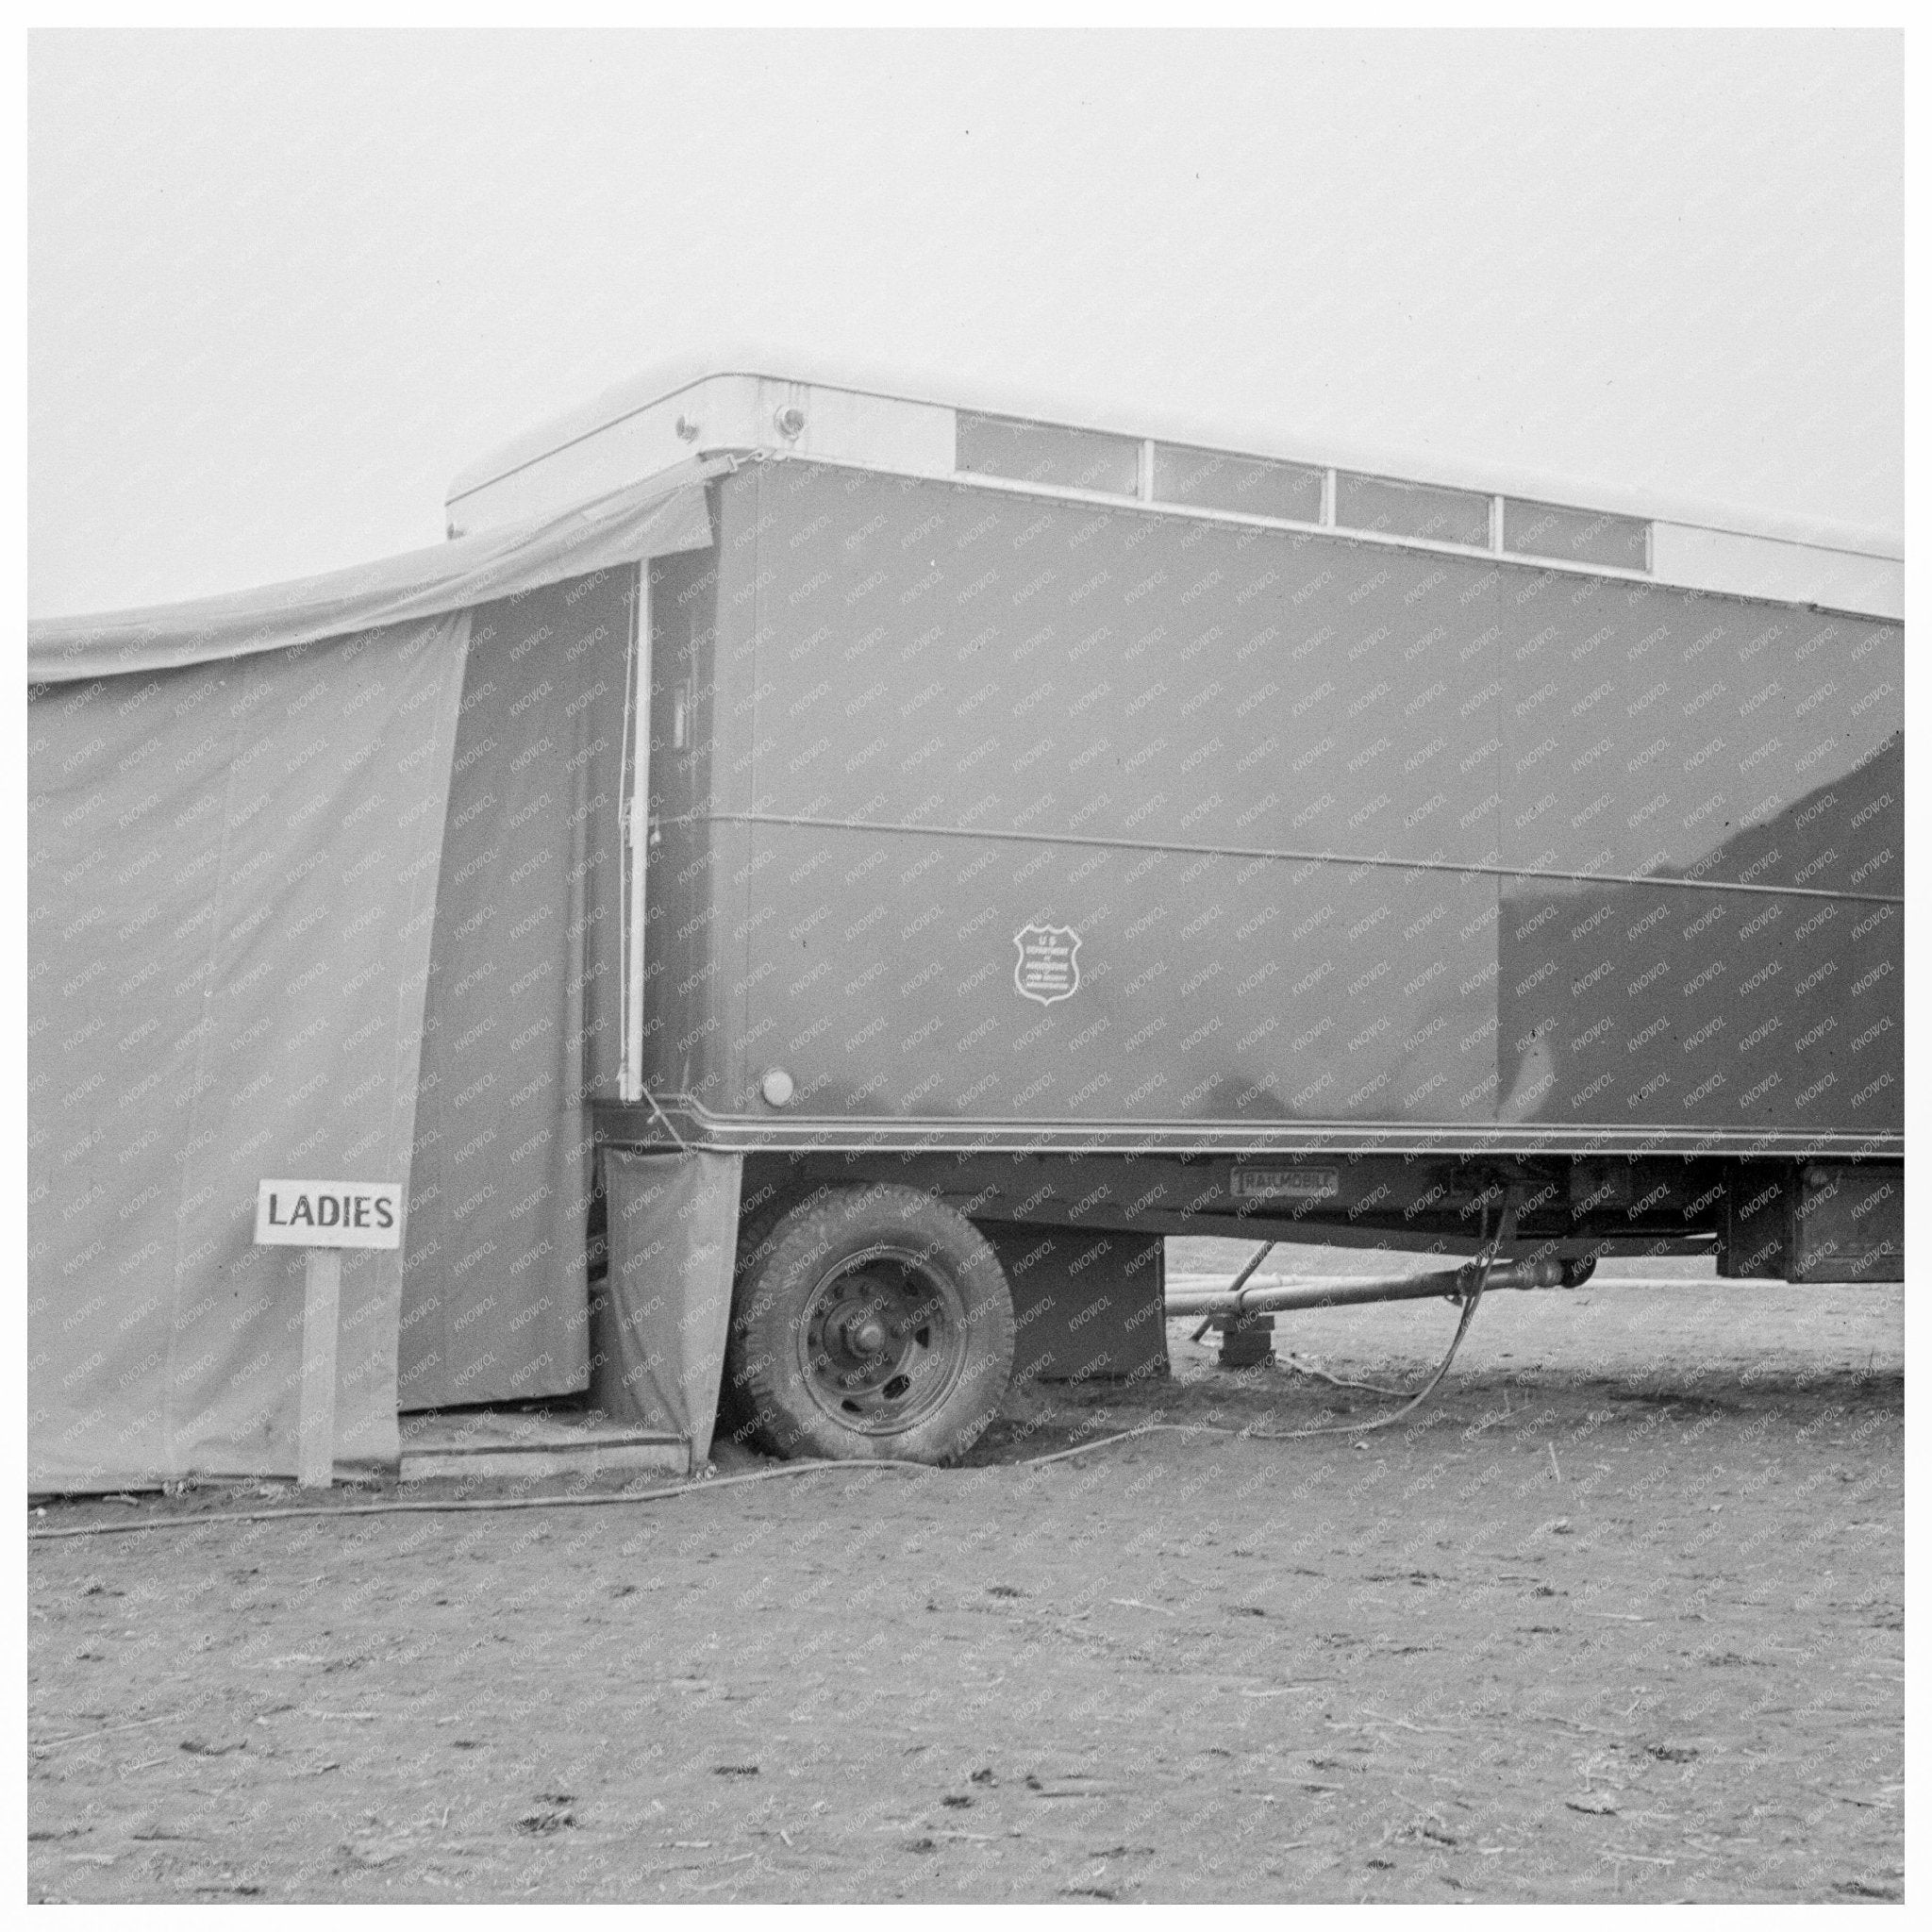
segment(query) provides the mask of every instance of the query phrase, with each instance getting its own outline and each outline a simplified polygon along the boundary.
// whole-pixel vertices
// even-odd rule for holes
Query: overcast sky
[[[1145,406],[1255,426],[1255,440],[1364,442],[1814,515],[1896,531],[1902,520],[1901,48],[1894,34],[1458,35],[1276,36],[38,35],[30,58],[30,600],[37,614],[114,608],[244,587],[438,541],[449,476],[495,441],[667,356],[746,340],[1053,395],[1130,425]]]

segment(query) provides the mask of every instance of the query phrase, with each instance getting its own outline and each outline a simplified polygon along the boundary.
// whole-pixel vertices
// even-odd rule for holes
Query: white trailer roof
[[[1152,408],[1115,421],[1024,390],[884,375],[825,359],[749,352],[667,361],[502,444],[457,475],[446,497],[452,536],[564,508],[699,455],[744,450],[1205,515],[1324,529],[1374,541],[1458,551],[1482,550],[1556,568],[1893,618],[1903,616],[1903,543],[1897,533],[1588,482],[1527,469],[1416,459],[1383,448],[1272,436]],[[1191,462],[1264,487],[1269,514],[1214,491],[1179,493],[1160,479]],[[1057,436],[1069,451],[1089,450],[1113,471],[1099,482],[1051,480]],[[1043,451],[1043,466],[987,455],[989,448]],[[1298,505],[1282,487],[1300,479],[1307,490]]]

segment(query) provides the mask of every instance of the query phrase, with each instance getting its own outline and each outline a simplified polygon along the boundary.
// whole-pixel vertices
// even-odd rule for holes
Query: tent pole
[[[633,1103],[643,1094],[643,1008],[649,817],[652,660],[651,651],[650,559],[640,561],[632,645],[635,698],[626,726],[632,734],[631,788],[623,818],[627,831],[628,912],[625,939],[623,1063],[620,1089],[623,1099]]]

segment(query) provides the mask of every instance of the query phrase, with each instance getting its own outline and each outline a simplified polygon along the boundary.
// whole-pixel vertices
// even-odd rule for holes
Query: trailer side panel
[[[653,870],[653,929],[685,936],[661,951],[658,1083],[749,1135],[983,1126],[1136,1128],[1179,1147],[1210,1131],[1507,1145],[1898,1150],[1903,632],[1895,625],[1324,535],[1256,529],[964,485],[780,461],[722,483],[714,661],[693,675],[697,743],[664,805],[667,858]],[[760,1095],[774,1069],[793,1087],[782,1107]]]

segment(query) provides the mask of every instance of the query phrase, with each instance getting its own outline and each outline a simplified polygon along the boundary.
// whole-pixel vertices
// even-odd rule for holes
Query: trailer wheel
[[[759,1445],[781,1456],[854,1459],[892,1457],[939,1463],[963,1453],[994,1416],[1010,1378],[1015,1335],[1011,1300],[1003,1271],[991,1245],[964,1216],[915,1189],[880,1185],[839,1189],[744,1231],[726,1367],[731,1401]]]

